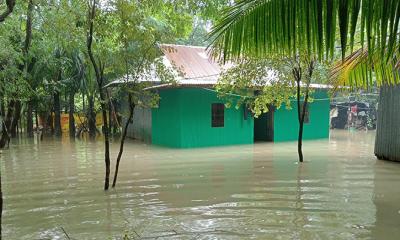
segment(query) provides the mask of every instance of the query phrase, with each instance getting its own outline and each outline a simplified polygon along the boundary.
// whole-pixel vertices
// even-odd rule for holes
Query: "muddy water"
[[[186,150],[169,149],[145,145],[141,143],[128,142],[122,163],[117,189],[106,193],[102,190],[104,169],[102,142],[71,141],[67,139],[38,141],[23,139],[0,155],[5,205],[3,228],[4,239],[68,239],[67,233],[70,239],[122,239],[124,233],[132,239],[220,239],[400,239],[400,164],[375,160],[373,153],[374,132],[350,133],[346,131],[334,131],[329,140],[306,141],[304,148],[306,163],[297,165],[296,146],[295,142],[274,144],[260,143],[254,145]],[[112,144],[113,160],[118,148],[117,144]]]

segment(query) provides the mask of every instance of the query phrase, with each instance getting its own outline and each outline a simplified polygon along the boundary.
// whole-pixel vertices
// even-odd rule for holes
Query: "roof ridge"
[[[196,48],[207,49],[207,47],[201,46],[186,45],[180,44],[158,44],[161,46],[178,47],[183,47],[192,48]]]

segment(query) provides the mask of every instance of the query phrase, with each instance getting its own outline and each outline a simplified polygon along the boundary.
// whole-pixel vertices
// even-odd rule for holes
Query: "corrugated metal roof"
[[[234,65],[230,63],[222,65],[215,61],[205,47],[190,46],[169,44],[160,44],[159,46],[164,54],[162,58],[165,66],[176,74],[176,83],[162,83],[153,69],[144,77],[139,78],[135,81],[130,78],[127,80],[123,78],[115,80],[107,85],[107,87],[117,84],[133,82],[149,82],[155,84],[147,89],[165,88],[189,86],[198,87],[212,87],[216,84],[221,73]],[[331,88],[331,86],[323,84],[311,84],[310,88]],[[275,77],[272,69],[269,74],[265,78],[265,84],[268,84],[269,80]]]
[[[165,66],[173,72],[175,73],[177,83],[200,85],[214,85],[216,84],[222,69],[219,64],[215,61],[213,59],[207,51],[205,47],[165,44],[159,44],[160,48],[164,54],[162,58]],[[104,87],[109,87],[115,85],[132,82],[151,82],[155,84],[161,83],[160,79],[156,75],[154,69],[153,69],[151,74],[147,74],[145,77],[141,77],[135,81],[130,76],[127,81],[125,78],[116,79]]]
[[[188,79],[192,79],[210,77],[215,76],[216,80],[221,72],[221,68],[217,62],[213,59],[204,47],[185,46],[181,45],[161,44],[160,47],[163,52],[172,65],[176,67],[180,73],[182,73],[184,78]]]

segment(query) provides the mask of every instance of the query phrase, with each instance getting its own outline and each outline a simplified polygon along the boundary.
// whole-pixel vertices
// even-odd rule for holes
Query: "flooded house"
[[[173,45],[161,45],[165,60],[173,67],[178,67],[183,76],[173,84],[157,84],[151,88],[161,96],[157,108],[144,108],[136,107],[134,114],[134,119],[128,130],[128,137],[139,139],[151,144],[177,148],[187,148],[242,144],[251,144],[257,141],[267,141],[276,142],[297,140],[298,132],[297,107],[293,104],[292,109],[288,110],[283,107],[279,109],[272,110],[256,118],[243,106],[237,110],[235,107],[227,108],[223,99],[218,98],[214,87],[222,70],[219,64],[209,57],[205,48],[200,47]],[[307,109],[303,135],[305,140],[327,138],[329,134],[329,119],[330,103],[327,93],[327,89],[315,84],[314,100]]]

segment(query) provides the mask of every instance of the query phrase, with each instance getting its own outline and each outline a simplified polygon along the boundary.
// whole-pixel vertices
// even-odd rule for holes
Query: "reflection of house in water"
[[[208,56],[205,48],[199,47],[171,45],[161,45],[165,60],[170,67],[175,66],[185,75],[177,80],[177,84],[157,84],[150,88],[160,94],[160,101],[157,108],[150,109],[136,108],[133,123],[129,128],[129,136],[149,142],[153,144],[179,148],[185,148],[240,144],[250,144],[256,141],[275,141],[275,142],[296,140],[298,135],[297,105],[293,103],[292,110],[288,110],[284,107],[272,111],[257,118],[252,117],[248,110],[243,106],[238,109],[225,107],[223,100],[218,98],[214,87],[222,70],[221,66]],[[304,139],[310,139],[327,138],[329,134],[329,101],[326,86],[313,84],[311,87],[315,89],[314,97],[315,101],[310,103],[306,113],[307,118],[304,128]]]
[[[174,150],[173,160],[169,158],[166,163],[169,167],[172,160],[177,166],[167,171],[162,171],[154,177],[158,179],[155,183],[161,186],[158,190],[157,198],[163,202],[179,207],[185,206],[189,207],[194,206],[201,206],[230,201],[232,195],[242,192],[247,192],[249,184],[251,181],[253,162],[253,151],[252,147],[241,146],[240,153],[231,147],[224,147],[223,151],[217,151],[207,148],[192,150]],[[161,161],[156,164],[163,164]]]

